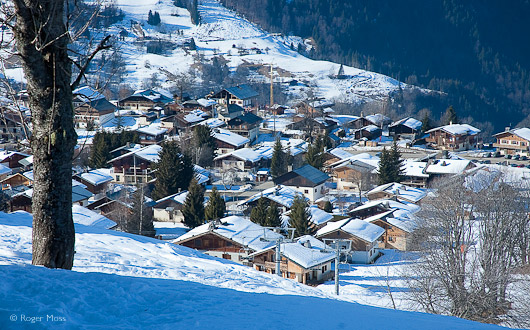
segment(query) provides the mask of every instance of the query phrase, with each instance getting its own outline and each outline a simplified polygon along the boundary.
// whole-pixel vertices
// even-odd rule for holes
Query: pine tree
[[[271,174],[273,178],[280,176],[287,172],[287,156],[285,152],[283,152],[281,142],[278,137],[274,146],[271,162]]]
[[[194,145],[195,161],[197,165],[204,166],[210,166],[213,164],[213,160],[215,156],[216,144],[212,134],[211,127],[204,125],[197,125],[193,132],[193,141]]]
[[[281,215],[280,210],[275,202],[271,202],[268,208],[267,207],[266,222],[266,226],[269,227],[280,227],[282,226]]]
[[[403,170],[403,161],[401,158],[401,154],[399,150],[395,141],[394,142],[390,150],[383,148],[380,159],[379,166],[379,174],[378,181],[380,185],[393,182],[399,182],[402,180]]]
[[[179,189],[183,190],[187,188],[194,175],[193,165],[189,156],[182,154],[179,147],[175,141],[169,141],[162,144],[162,149],[159,154],[159,160],[154,167],[156,170],[155,175],[156,179],[155,183],[155,187],[152,195],[154,199],[158,199],[177,193]]]
[[[433,128],[431,122],[431,120],[428,114],[426,112],[424,116],[422,119],[422,123],[421,132],[423,132],[423,133]]]
[[[5,212],[7,212],[9,209],[9,205],[10,197],[5,193],[0,191],[0,211]]]
[[[101,168],[108,167],[107,161],[111,158],[109,152],[110,152],[109,145],[106,138],[106,133],[98,132],[94,137],[89,161],[89,165],[93,168]]]
[[[262,197],[261,196],[256,205],[252,208],[250,216],[250,220],[255,223],[256,223],[262,226],[265,226],[267,222],[267,202],[265,198]]]
[[[313,145],[310,144],[308,147],[308,150],[305,156],[305,161],[310,165],[320,170],[323,166],[323,158],[321,153],[319,150],[318,142],[317,144]]]
[[[184,224],[190,228],[194,228],[198,226],[203,224],[205,220],[204,199],[204,194],[203,187],[199,185],[196,179],[192,179],[188,189],[188,195],[187,195],[182,209],[182,213],[184,218]]]
[[[211,193],[207,206],[205,208],[205,220],[213,220],[223,218],[226,211],[226,207],[225,202],[222,198],[218,192],[216,187],[214,186]]]
[[[458,118],[456,112],[453,107],[452,105],[448,107],[443,117],[444,117],[444,125],[457,124],[458,122]]]
[[[308,207],[308,203],[302,195],[298,194],[295,197],[291,207],[290,220],[290,226],[295,228],[295,236],[297,237],[305,235],[312,234],[314,230],[311,225],[311,216]]]

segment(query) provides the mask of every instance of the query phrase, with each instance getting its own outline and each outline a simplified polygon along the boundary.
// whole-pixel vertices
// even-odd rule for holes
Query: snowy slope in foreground
[[[20,212],[8,215],[0,212],[0,317],[0,328],[34,327],[31,321],[47,328],[75,328],[93,326],[124,329],[137,328],[211,328],[215,329],[274,328],[335,329],[353,326],[358,329],[385,328],[391,321],[393,329],[479,329],[495,327],[454,318],[377,308],[336,300],[317,289],[308,287],[223,260],[209,257],[192,250],[152,239],[84,226],[76,226],[76,257],[74,271],[54,270],[31,266],[31,215]]]

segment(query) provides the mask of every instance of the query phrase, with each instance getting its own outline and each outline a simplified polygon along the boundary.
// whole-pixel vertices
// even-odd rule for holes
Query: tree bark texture
[[[73,122],[73,110],[71,85],[71,63],[67,49],[70,39],[64,20],[64,0],[14,0],[16,15],[16,24],[14,30],[18,50],[21,57],[26,78],[33,126],[33,133],[31,143],[34,159],[33,211],[32,260],[33,265],[43,265],[50,268],[58,268],[71,269],[73,265],[75,236],[71,207],[72,203],[72,187],[71,182],[73,149],[76,142],[76,135]]]

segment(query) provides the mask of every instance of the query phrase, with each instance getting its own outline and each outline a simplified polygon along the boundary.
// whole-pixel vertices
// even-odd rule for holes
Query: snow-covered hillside
[[[129,34],[125,39],[117,42],[117,46],[126,63],[126,73],[125,82],[135,88],[146,87],[145,82],[152,78],[161,80],[164,87],[168,87],[165,76],[161,70],[166,70],[172,73],[184,73],[195,64],[199,56],[207,60],[214,56],[222,56],[226,59],[231,70],[242,64],[253,66],[250,78],[255,81],[269,81],[269,64],[272,64],[276,82],[289,82],[296,80],[301,83],[290,86],[288,92],[294,98],[307,96],[308,87],[313,88],[317,96],[343,101],[382,100],[391,92],[399,88],[400,82],[386,76],[350,67],[344,67],[344,79],[331,78],[338,73],[340,65],[331,62],[310,60],[291,49],[291,44],[296,45],[304,42],[300,38],[274,35],[267,32],[219,4],[216,0],[199,0],[201,24],[197,26],[192,24],[189,12],[185,9],[174,6],[172,0],[113,0],[125,15],[124,19],[103,33],[117,34],[125,29]],[[146,41],[157,39],[165,40],[179,46],[163,55],[159,55],[146,52]],[[156,27],[146,24],[149,10],[159,12],[162,23]],[[182,46],[193,37],[198,51],[187,50]],[[402,89],[414,87],[401,83]],[[133,28],[131,22],[141,23]]]
[[[189,249],[153,239],[80,225],[76,225],[76,255],[73,271],[53,270],[31,265],[31,216],[23,211],[10,214],[0,213],[0,318],[0,328],[79,328],[94,327],[120,329],[142,328],[171,329],[179,328],[254,329],[276,328],[283,329],[337,329],[341,328],[380,329],[392,324],[392,329],[484,329],[497,327],[454,318],[371,307],[339,300],[321,290],[257,271],[225,260],[213,258]]]

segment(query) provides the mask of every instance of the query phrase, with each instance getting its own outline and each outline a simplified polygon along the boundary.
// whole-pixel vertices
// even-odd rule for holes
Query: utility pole
[[[323,239],[324,243],[332,247],[331,249],[322,249],[321,252],[323,253],[334,252],[336,253],[335,260],[335,293],[338,297],[339,293],[339,266],[341,253],[346,253],[351,251],[351,241],[344,239]]]
[[[281,247],[281,243],[290,243],[294,242],[294,236],[295,228],[270,227],[264,227],[264,236],[260,238],[261,241],[270,242],[275,242],[276,244],[275,252],[276,256],[275,259],[276,265],[276,269],[275,273],[281,277],[281,253],[280,249]],[[267,229],[273,232],[279,234],[274,237],[267,237]],[[283,231],[287,231],[288,238],[284,237],[281,233]]]
[[[275,139],[276,131],[275,127],[276,119],[276,113],[274,109],[273,108],[274,103],[273,88],[273,66],[271,62],[270,65],[270,108],[273,113],[273,136]]]

